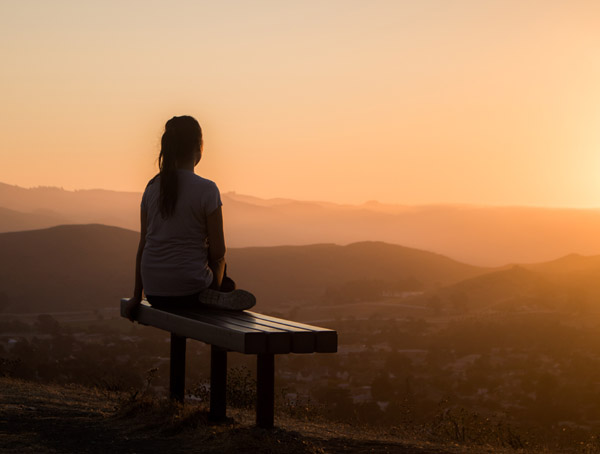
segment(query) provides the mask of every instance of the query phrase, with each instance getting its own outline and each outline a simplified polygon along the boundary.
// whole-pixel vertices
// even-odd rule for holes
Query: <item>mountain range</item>
[[[0,312],[25,312],[75,310],[84,310],[110,306],[122,297],[130,295],[133,284],[134,259],[139,233],[122,228],[94,224],[90,225],[66,225],[44,229],[0,234]],[[463,264],[436,254],[382,243],[358,243],[346,246],[327,244],[303,246],[285,246],[230,249],[227,254],[228,270],[240,287],[253,291],[261,303],[271,308],[290,301],[314,300],[321,297],[328,286],[355,279],[376,279],[391,281],[407,276],[425,286],[452,282],[482,273],[486,269]]]
[[[490,304],[516,296],[551,292],[559,285],[588,292],[586,299],[600,295],[598,276],[600,257],[568,256],[556,261],[513,267],[491,268],[468,265],[438,254],[379,242],[360,242],[344,246],[329,244],[294,246],[231,248],[227,253],[228,270],[239,286],[255,293],[259,302],[258,310],[275,311],[281,307],[308,304],[333,304],[326,296],[329,290],[351,283],[361,285],[375,282],[384,287],[404,284],[404,290],[418,290],[421,298],[430,299],[433,293],[450,302],[457,297],[475,306],[479,300]],[[66,225],[44,229],[0,234],[0,312],[34,312],[83,311],[116,306],[120,298],[131,294],[133,283],[134,259],[139,233],[121,228],[94,224],[90,225]]]
[[[600,210],[527,207],[505,207],[458,205],[403,206],[370,202],[360,205],[341,205],[332,203],[278,199],[264,199],[232,193],[222,194],[227,246],[236,248],[257,246],[304,245],[320,243],[348,244],[365,241],[379,241],[439,253],[463,262],[483,266],[501,266],[512,263],[531,263],[547,261],[573,253],[588,255],[600,254]],[[139,231],[139,213],[140,193],[99,190],[68,191],[58,188],[43,187],[28,189],[0,183],[0,232],[18,231],[44,228],[58,225],[98,223]]]

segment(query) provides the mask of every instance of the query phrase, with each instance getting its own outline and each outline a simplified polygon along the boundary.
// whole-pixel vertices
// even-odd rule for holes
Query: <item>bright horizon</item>
[[[72,190],[97,188],[140,192],[155,171],[159,140],[165,121],[173,115],[193,114],[204,127],[206,153],[196,172],[217,182],[222,192],[235,192],[263,198],[286,198],[360,205],[368,200],[405,205],[450,203],[600,208],[600,84],[600,5],[591,1],[440,1],[404,2],[400,1],[256,2],[80,2],[60,0],[55,2],[28,1],[0,3],[0,47],[4,61],[0,79],[1,182],[25,187],[54,186]]]
[[[428,207],[461,207],[484,208],[523,208],[556,210],[589,211],[596,211],[600,210],[600,206],[579,207],[573,206],[547,205],[532,205],[503,203],[486,203],[452,202],[435,202],[413,203],[383,202],[375,199],[355,202],[347,202],[323,199],[296,198],[276,196],[270,197],[263,197],[253,194],[243,193],[235,190],[225,191],[220,190],[221,195],[234,198],[249,199],[257,199],[263,202],[272,202],[275,204],[281,201],[285,201],[305,203],[327,204],[351,207],[360,207],[364,205],[377,204],[385,211],[393,210],[403,207],[409,208]],[[102,191],[122,193],[137,193],[141,196],[143,193],[143,189],[134,189],[130,190],[96,187],[82,188],[72,188],[54,185],[46,185],[24,186],[0,181],[0,184],[6,184],[27,190],[44,189],[55,189],[75,193],[81,191]],[[195,173],[199,173],[197,168]],[[389,210],[385,210],[387,206]]]

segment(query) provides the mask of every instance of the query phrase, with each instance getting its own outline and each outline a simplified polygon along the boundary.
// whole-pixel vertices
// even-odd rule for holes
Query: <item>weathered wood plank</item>
[[[294,333],[291,331],[255,323],[250,320],[246,320],[237,317],[233,314],[238,314],[242,312],[229,311],[226,313],[222,311],[203,314],[199,318],[205,321],[210,320],[215,322],[225,324],[222,326],[238,326],[242,328],[256,330],[263,332],[267,335],[267,352],[277,354],[285,354],[293,351],[292,346],[293,337]],[[314,344],[314,338],[313,333],[309,333],[313,338]],[[194,316],[192,313],[190,317]]]
[[[272,321],[258,318],[246,311],[231,314],[230,317],[242,320],[249,320],[257,326],[273,329],[273,328],[285,331],[291,334],[291,353],[311,353],[315,352],[316,344],[316,332],[302,328],[298,328]]]
[[[294,353],[337,352],[337,332],[333,330],[295,322],[248,311],[237,312],[211,309],[165,311],[153,308],[145,300],[139,309],[136,320],[140,323],[166,330],[181,336],[187,337],[221,347],[229,350],[252,354],[266,353],[277,354]],[[121,304],[122,314],[127,299],[123,299]]]
[[[143,302],[138,311],[136,319],[140,324],[152,326],[185,337],[216,345],[222,348],[243,353],[254,354],[267,353],[267,341],[265,333],[257,330],[248,329],[237,326],[226,327],[207,321],[193,319],[177,314],[152,308],[147,302]],[[121,311],[123,316],[124,303],[122,300]]]
[[[286,326],[293,328],[303,329],[311,331],[334,331],[327,328],[320,327],[315,325],[310,325],[302,323],[289,320],[266,315],[250,311],[244,311],[244,313],[249,315],[259,320],[264,320],[274,322]]]
[[[270,321],[289,327],[308,330],[314,332],[316,336],[315,343],[315,350],[312,352],[333,353],[337,352],[337,346],[338,342],[337,335],[337,331],[312,325],[304,324],[261,314],[249,311],[244,311],[247,313],[258,319]]]

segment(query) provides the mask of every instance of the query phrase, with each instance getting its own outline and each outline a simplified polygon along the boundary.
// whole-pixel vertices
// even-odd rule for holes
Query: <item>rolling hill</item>
[[[38,230],[0,234],[0,310],[7,312],[51,312],[67,310],[88,310],[109,305],[113,301],[131,292],[135,255],[139,234],[121,228],[98,225],[67,225]]]
[[[121,192],[102,190],[90,190],[68,191],[61,188],[47,187],[40,187],[27,189],[16,186],[0,183],[0,207],[20,213],[21,216],[38,214],[40,210],[62,219],[53,225],[70,224],[80,224],[97,223],[139,230],[139,206],[141,199],[141,194],[137,193]],[[4,219],[0,217],[0,232],[4,232],[30,229],[29,224],[24,221],[20,226],[15,223],[7,224]]]
[[[66,225],[40,230],[0,233],[0,310],[4,312],[52,312],[66,310],[89,310],[118,304],[119,298],[130,294],[133,283],[134,258],[139,234],[125,229],[101,225]],[[484,273],[489,269],[463,264],[437,254],[389,244],[364,242],[342,246],[330,244],[229,249],[228,253],[229,273],[241,287],[249,289],[257,295],[260,309],[274,310],[281,304],[320,300],[329,285],[359,279],[374,279],[388,281],[410,278],[420,282],[425,287],[452,283]]]
[[[45,210],[36,210],[26,213],[1,207],[0,206],[1,232],[19,231],[40,229],[63,224],[69,224],[69,219],[57,213]]]
[[[584,256],[573,254],[551,261],[535,264],[518,265],[505,267],[440,288],[416,298],[421,301],[430,301],[435,296],[442,305],[462,311],[495,312],[550,312],[577,313],[582,314],[600,311],[600,256]]]

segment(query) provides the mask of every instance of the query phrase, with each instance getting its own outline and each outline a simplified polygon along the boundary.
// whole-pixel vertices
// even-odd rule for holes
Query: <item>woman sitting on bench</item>
[[[209,306],[215,308],[235,310],[248,309],[255,304],[255,297],[248,292],[235,289],[235,283],[226,276],[225,249],[220,193],[215,183],[194,173],[194,168],[201,160],[203,149],[202,131],[198,122],[191,116],[172,117],[166,124],[158,160],[160,171],[146,186],[141,203],[141,233],[136,259],[135,282],[133,297],[127,302],[126,315],[131,320],[140,304],[143,291],[149,303],[156,308],[195,307]]]

